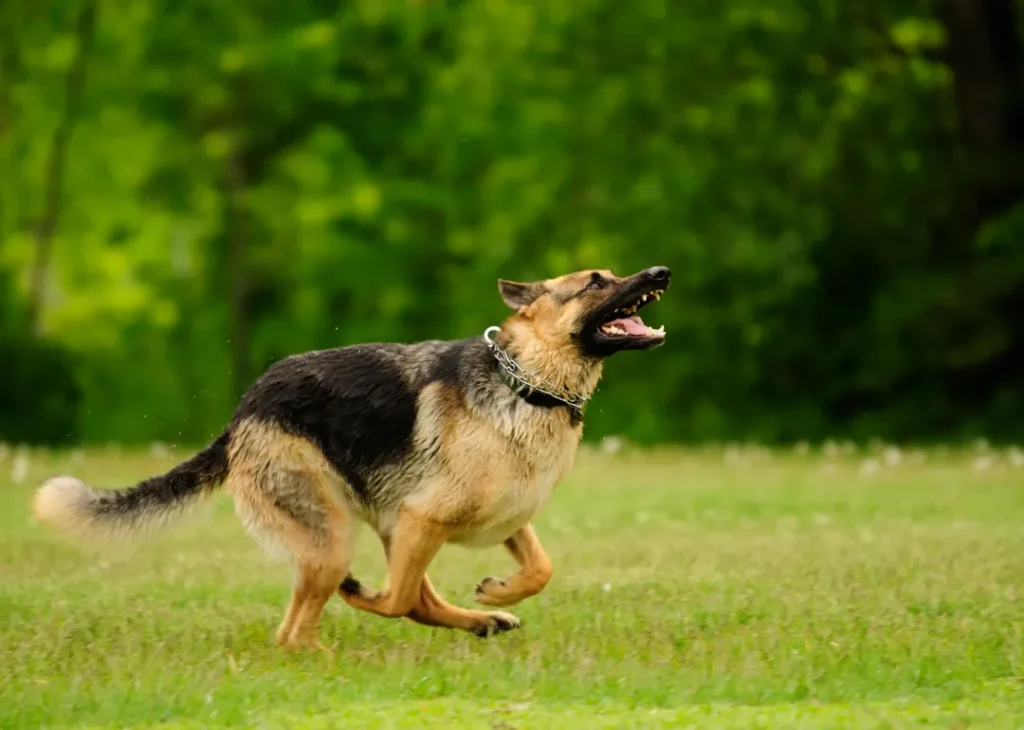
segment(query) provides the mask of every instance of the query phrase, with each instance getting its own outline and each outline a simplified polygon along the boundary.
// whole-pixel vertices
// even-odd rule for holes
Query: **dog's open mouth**
[[[638,314],[639,310],[660,299],[667,289],[670,281],[670,271],[665,267],[652,267],[625,279],[618,279],[612,292],[588,314],[581,328],[580,339],[584,352],[597,357],[604,357],[616,352],[626,350],[646,350],[658,347],[664,343],[666,335],[664,327],[650,327]]]
[[[664,327],[650,327],[639,315],[639,310],[660,298],[668,281],[647,281],[635,280],[620,293],[592,314],[583,332],[584,347],[587,352],[602,357],[621,350],[645,350],[657,347],[664,343],[666,335]]]
[[[664,338],[665,334],[664,326],[653,328],[645,324],[641,317],[635,313],[650,302],[659,300],[665,289],[657,289],[640,295],[638,299],[632,303],[618,308],[611,312],[600,326],[598,331],[603,335],[609,337],[638,338]]]

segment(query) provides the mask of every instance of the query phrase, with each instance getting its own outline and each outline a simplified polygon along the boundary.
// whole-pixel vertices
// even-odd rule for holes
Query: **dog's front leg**
[[[448,533],[445,526],[407,511],[400,514],[386,543],[389,575],[387,588],[382,591],[374,591],[363,586],[350,575],[339,585],[339,592],[346,602],[355,608],[391,618],[406,616],[416,607],[419,601],[427,567],[446,540]]]
[[[520,622],[516,616],[502,611],[484,611],[463,609],[447,603],[435,590],[428,576],[424,576],[419,602],[407,616],[412,620],[425,625],[466,630],[481,637],[486,637],[514,629],[519,628]]]
[[[511,614],[499,611],[492,612],[462,609],[448,603],[437,593],[425,571],[430,561],[443,544],[447,531],[438,525],[406,513],[400,517],[392,533],[381,537],[389,568],[389,588],[383,592],[366,588],[350,574],[339,586],[339,592],[349,605],[387,617],[406,616],[412,620],[428,626],[462,629],[484,637],[520,627],[519,619]]]
[[[527,525],[507,539],[504,544],[520,567],[519,571],[505,580],[489,577],[485,578],[476,586],[474,598],[479,603],[492,606],[507,606],[512,605],[538,593],[546,586],[552,575],[552,565],[538,539],[532,526]]]

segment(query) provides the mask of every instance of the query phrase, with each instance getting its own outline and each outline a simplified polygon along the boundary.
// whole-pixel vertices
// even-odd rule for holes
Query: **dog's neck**
[[[531,321],[513,317],[503,322],[497,342],[509,355],[513,357],[522,369],[568,391],[589,399],[596,389],[603,373],[603,360],[584,356],[575,343],[563,337],[546,337],[531,326]]]

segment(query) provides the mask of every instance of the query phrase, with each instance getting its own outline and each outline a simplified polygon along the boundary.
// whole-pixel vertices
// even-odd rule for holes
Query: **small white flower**
[[[604,438],[601,442],[601,451],[607,454],[616,454],[622,451],[624,445],[622,437],[612,435]]]
[[[881,467],[880,463],[876,459],[870,458],[862,461],[859,470],[860,474],[864,476],[869,476],[873,475],[879,471]]]
[[[926,452],[920,449],[912,451],[908,456],[908,462],[916,466],[924,465],[927,461],[928,457]]]
[[[726,447],[723,456],[723,461],[730,466],[740,466],[746,464],[746,459],[741,449],[735,445],[730,445]]]
[[[19,451],[15,456],[12,466],[11,473],[11,480],[16,484],[22,483],[28,475],[30,465],[28,455],[23,451]]]

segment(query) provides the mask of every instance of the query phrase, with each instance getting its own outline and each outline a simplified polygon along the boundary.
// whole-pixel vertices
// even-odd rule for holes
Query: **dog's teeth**
[[[653,293],[653,297],[657,300],[660,300],[660,297],[662,293],[661,291],[657,291]]]

